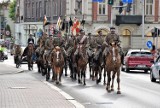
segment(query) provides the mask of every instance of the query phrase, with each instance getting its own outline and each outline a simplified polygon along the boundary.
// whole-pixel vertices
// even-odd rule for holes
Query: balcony
[[[142,15],[116,15],[116,20],[115,24],[118,26],[121,24],[137,24],[139,27],[142,23]]]

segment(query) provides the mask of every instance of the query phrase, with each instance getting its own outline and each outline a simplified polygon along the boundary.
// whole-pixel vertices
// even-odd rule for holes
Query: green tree
[[[14,1],[10,3],[9,8],[9,16],[14,22],[16,18],[15,13],[16,15],[16,0],[14,0]]]

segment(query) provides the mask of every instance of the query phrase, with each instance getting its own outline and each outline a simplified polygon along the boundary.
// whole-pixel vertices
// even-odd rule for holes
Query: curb
[[[73,97],[66,93],[62,90],[55,86],[51,84],[46,81],[42,81],[43,83],[47,85],[52,89],[56,90],[58,92],[63,96],[67,99],[65,100],[67,100],[72,103],[75,107],[76,108],[85,108],[83,105],[76,101]]]

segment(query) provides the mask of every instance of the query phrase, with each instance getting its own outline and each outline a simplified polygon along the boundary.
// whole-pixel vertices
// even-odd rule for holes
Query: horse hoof
[[[117,94],[121,94],[121,91],[117,91]]]
[[[79,79],[78,81],[79,85],[81,82]]]
[[[59,83],[60,82],[56,82],[57,86]]]
[[[111,90],[107,90],[109,94],[110,92],[111,94]]]
[[[87,83],[82,84],[85,86],[86,84]]]
[[[111,90],[112,91],[114,91],[113,87]]]
[[[66,73],[65,76],[68,76]]]
[[[106,85],[105,81],[103,84],[104,85]]]

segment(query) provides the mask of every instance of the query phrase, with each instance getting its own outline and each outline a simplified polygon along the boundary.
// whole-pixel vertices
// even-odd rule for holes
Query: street
[[[159,108],[160,106],[159,99],[160,101],[160,94],[159,89],[160,91],[160,86],[159,82],[153,83],[150,80],[150,75],[149,73],[145,73],[138,71],[131,71],[130,73],[122,72],[121,73],[121,78],[120,76],[121,82],[120,81],[121,90],[122,94],[116,94],[117,90],[117,83],[115,79],[115,88],[114,86],[115,91],[110,93],[109,93],[105,90],[105,86],[103,84],[103,79],[99,85],[96,84],[96,82],[89,79],[89,76],[88,67],[87,70],[86,86],[80,85],[79,86],[78,81],[72,81],[69,75],[66,77],[62,76],[62,85],[58,85],[57,87],[61,89],[65,92],[72,96],[75,100],[79,102],[87,108]],[[4,61],[4,64],[8,64],[14,66],[13,61],[13,57],[9,57],[9,60]],[[36,76],[39,80],[43,80],[46,78],[41,76],[41,74],[38,74],[38,76]],[[21,69],[27,70],[27,66],[26,64],[22,64]],[[35,64],[34,66],[34,70],[30,72],[32,72],[37,73],[37,69]],[[49,83],[55,85],[50,79]],[[35,73],[34,76],[32,77],[35,77]],[[68,72],[69,74],[69,69]]]

